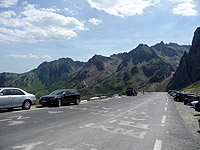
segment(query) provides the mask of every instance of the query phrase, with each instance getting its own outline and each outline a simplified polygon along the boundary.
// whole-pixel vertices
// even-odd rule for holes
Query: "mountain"
[[[41,64],[35,69],[29,72],[21,74],[5,73],[1,73],[0,76],[0,87],[8,86],[19,87],[20,87],[39,96],[40,96],[44,93],[48,93],[49,91],[53,90],[55,85],[56,86],[58,83],[62,83],[62,79],[63,80],[69,79],[70,75],[76,72],[82,67],[84,63],[78,61],[74,61],[70,58],[61,58],[61,59],[50,62],[44,62]]]
[[[167,89],[174,89],[179,90],[183,88],[200,80],[200,62],[199,64],[200,56],[200,27],[198,27],[195,32],[194,35],[191,48],[190,47],[189,53],[185,52],[175,73],[173,77],[169,83]]]
[[[187,51],[191,48],[190,47],[189,45],[179,45],[175,43],[164,44],[164,43],[162,40],[161,42],[151,47],[157,54],[159,56],[166,62],[171,64],[174,68],[175,70],[178,67],[180,60],[181,57],[183,56],[184,52],[189,52]]]
[[[163,83],[163,90],[165,87],[166,83],[173,73],[177,67],[177,61],[179,61],[184,52],[189,50],[189,46],[181,46],[175,43],[165,44],[162,42],[150,47],[148,45],[142,44],[138,45],[135,49],[133,49],[129,52],[124,53],[114,54],[109,57],[99,55],[95,55],[86,62],[73,61],[72,59],[68,58],[63,58],[50,62],[45,62],[41,64],[35,69],[29,72],[21,74],[7,73],[0,73],[0,86],[10,86],[19,87],[24,89],[32,93],[36,94],[37,98],[52,91],[58,88],[75,88],[79,90],[83,96],[106,94],[109,95],[116,93],[126,94],[124,92],[127,87],[132,87],[138,90],[145,88],[147,90],[153,87],[153,90],[161,90],[160,86],[155,87],[151,85],[157,85]],[[173,52],[173,55],[169,54]]]

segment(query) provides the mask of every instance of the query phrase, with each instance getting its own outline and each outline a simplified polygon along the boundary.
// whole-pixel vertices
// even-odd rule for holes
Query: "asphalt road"
[[[197,138],[196,140],[187,128],[175,107],[172,99],[165,93],[150,93],[145,95],[134,97],[125,97],[108,100],[96,101],[78,105],[63,106],[59,108],[55,107],[33,109],[26,111],[16,111],[0,113],[0,150],[200,150],[200,144]]]

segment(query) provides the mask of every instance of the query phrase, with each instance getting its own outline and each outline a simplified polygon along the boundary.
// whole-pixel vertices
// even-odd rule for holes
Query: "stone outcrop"
[[[200,80],[200,27],[198,27],[195,32],[194,35],[191,48],[190,49],[189,53],[186,53],[186,51],[181,59],[179,66],[176,71],[173,77],[169,83],[167,89],[174,89],[179,90],[195,82]]]

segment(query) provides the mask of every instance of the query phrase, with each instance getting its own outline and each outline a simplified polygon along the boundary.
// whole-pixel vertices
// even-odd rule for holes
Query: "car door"
[[[69,90],[65,90],[63,93],[62,98],[63,102],[66,103],[67,103],[71,102],[71,98],[70,95],[71,97],[70,92]]]
[[[77,95],[75,90],[70,90],[71,95],[71,99],[74,103],[75,99],[76,101]]]
[[[24,100],[24,95],[25,95],[21,90],[17,89],[12,89],[12,93],[11,98],[12,99],[11,103],[12,107],[22,106],[23,103],[25,99]]]
[[[2,91],[0,95],[0,108],[7,108],[11,107],[11,100],[12,102],[11,95],[11,89],[6,89]]]

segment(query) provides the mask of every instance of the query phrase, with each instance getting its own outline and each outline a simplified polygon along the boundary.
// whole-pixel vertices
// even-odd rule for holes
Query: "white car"
[[[0,88],[0,108],[10,108],[21,107],[26,110],[30,109],[31,105],[34,105],[36,102],[36,97],[32,94],[28,93],[21,89],[17,88],[12,88],[8,87],[10,88]]]
[[[191,104],[192,106],[196,106],[194,105],[200,101],[192,101]]]

